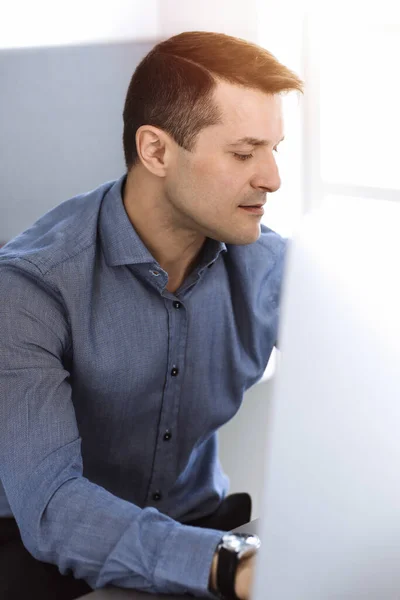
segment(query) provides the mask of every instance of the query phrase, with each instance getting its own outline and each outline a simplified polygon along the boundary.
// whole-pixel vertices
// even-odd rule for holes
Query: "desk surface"
[[[98,589],[84,596],[82,596],[80,600],[149,600],[150,597],[154,600],[165,600],[166,598],[170,598],[170,600],[182,600],[182,598],[190,596],[151,595],[133,590],[129,590],[115,587],[113,588],[109,587],[109,588]],[[259,520],[257,519],[235,530],[236,532],[257,533],[259,524]]]

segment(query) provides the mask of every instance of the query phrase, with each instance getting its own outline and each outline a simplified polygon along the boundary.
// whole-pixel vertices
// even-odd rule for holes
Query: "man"
[[[43,598],[74,598],[94,588],[111,585],[156,592],[249,597],[253,570],[252,551],[231,567],[220,547],[224,531],[238,524],[229,509],[228,483],[218,461],[216,431],[238,411],[244,391],[261,377],[276,341],[280,289],[285,247],[283,238],[260,224],[267,195],[279,189],[280,180],[274,154],[283,138],[281,92],[303,89],[300,79],[265,50],[237,38],[209,32],[184,32],[157,45],[142,61],[131,78],[124,110],[124,145],[127,173],[118,180],[57,206],[0,251],[0,479],[5,492],[0,497],[1,596],[10,599],[38,593]]]

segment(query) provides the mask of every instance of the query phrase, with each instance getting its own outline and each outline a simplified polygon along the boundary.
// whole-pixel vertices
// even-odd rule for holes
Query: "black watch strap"
[[[217,575],[216,579],[217,583],[217,590],[220,598],[228,600],[239,600],[235,593],[235,584],[237,567],[239,562],[238,554],[223,547],[219,547],[218,558]]]

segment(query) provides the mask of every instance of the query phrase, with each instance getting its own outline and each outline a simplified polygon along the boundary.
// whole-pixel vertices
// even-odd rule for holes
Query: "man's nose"
[[[251,184],[253,188],[271,193],[276,191],[280,188],[281,184],[281,179],[279,174],[279,170],[274,157],[271,157],[271,159],[263,162],[259,167],[257,171],[254,175],[251,181]]]

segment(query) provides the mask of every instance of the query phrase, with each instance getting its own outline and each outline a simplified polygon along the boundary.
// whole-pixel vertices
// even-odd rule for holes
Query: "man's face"
[[[268,95],[260,91],[219,82],[215,92],[215,100],[222,111],[222,123],[205,128],[199,133],[194,150],[190,153],[177,145],[165,182],[165,193],[175,216],[177,226],[208,237],[231,244],[248,244],[257,240],[260,234],[260,223],[263,212],[262,205],[267,201],[267,193],[277,191],[280,186],[280,179],[274,153],[283,136],[282,99],[277,95]],[[256,140],[260,140],[260,145],[253,144]],[[243,138],[255,138],[247,140],[239,141]]]

